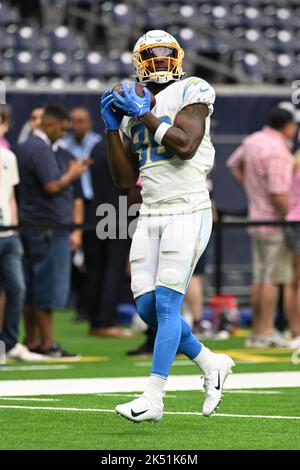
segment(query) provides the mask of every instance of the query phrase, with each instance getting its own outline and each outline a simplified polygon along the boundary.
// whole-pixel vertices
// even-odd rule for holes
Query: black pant
[[[87,312],[90,319],[91,327],[96,328],[102,328],[115,326],[118,320],[116,308],[125,274],[125,269],[131,242],[131,239],[99,240],[94,231],[92,232],[86,232],[84,236],[84,246],[86,270],[86,276],[85,297],[87,308]]]

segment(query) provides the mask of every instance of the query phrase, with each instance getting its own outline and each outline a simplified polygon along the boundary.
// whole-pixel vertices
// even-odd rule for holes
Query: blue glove
[[[123,116],[118,112],[111,109],[111,105],[115,103],[115,99],[111,90],[112,89],[108,89],[101,97],[101,112],[102,118],[105,124],[106,131],[114,131],[119,129]]]
[[[143,116],[146,112],[150,111],[151,98],[149,90],[145,86],[144,91],[144,97],[140,97],[136,94],[135,89],[136,82],[130,82],[130,90],[128,90],[126,83],[122,83],[122,88],[124,95],[124,97],[117,92],[113,92],[115,99],[115,106],[124,111],[128,115],[134,117],[139,117]]]

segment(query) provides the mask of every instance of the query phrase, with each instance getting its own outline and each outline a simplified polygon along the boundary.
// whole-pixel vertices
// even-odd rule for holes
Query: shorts
[[[284,231],[285,233],[286,242],[288,246],[296,255],[300,255],[300,225],[294,225],[292,226],[286,226]]]
[[[253,274],[253,282],[258,283],[287,284],[291,282],[292,278],[292,258],[291,253],[286,244],[285,239],[282,233],[263,239],[252,235]]]
[[[26,285],[26,305],[47,310],[51,310],[57,308],[65,308],[69,294],[70,278],[71,256],[69,238],[69,232],[54,232],[47,230],[48,231],[30,233],[22,235],[22,240],[24,248],[24,269]]]
[[[140,215],[137,226],[133,237],[130,255],[132,282],[131,286],[135,298],[141,295],[154,290],[156,286],[164,286],[184,294],[186,290],[198,260],[203,253],[208,243],[212,227],[212,216],[211,209],[204,209],[193,213],[166,215]]]

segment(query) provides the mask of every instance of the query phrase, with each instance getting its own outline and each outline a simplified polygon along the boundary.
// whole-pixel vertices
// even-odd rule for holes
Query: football
[[[130,81],[126,81],[118,84],[114,87],[113,87],[112,91],[117,91],[122,97],[123,95],[122,83],[126,83],[128,90],[130,87],[131,82]],[[144,87],[146,86],[140,83],[135,83],[135,89],[136,93],[139,97],[143,97],[144,95]],[[155,106],[156,102],[155,96],[154,96],[149,89],[151,99],[150,108],[151,109]],[[123,111],[118,108],[112,105],[112,109],[116,112],[126,115]]]

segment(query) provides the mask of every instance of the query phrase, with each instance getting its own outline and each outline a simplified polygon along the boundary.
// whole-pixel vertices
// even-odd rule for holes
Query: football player
[[[182,300],[196,264],[206,247],[210,237],[212,226],[211,203],[205,180],[213,165],[214,149],[210,139],[210,119],[215,99],[215,91],[205,80],[196,77],[184,78],[182,67],[184,52],[174,37],[164,31],[154,30],[146,33],[137,42],[133,51],[135,74],[129,88],[127,83],[122,83],[122,94],[110,89],[105,92],[101,100],[102,117],[105,122],[109,165],[115,184],[122,188],[129,188],[134,185],[140,174],[142,181],[142,204],[137,228],[133,238],[130,256],[132,276],[132,289],[139,314],[144,321],[157,331],[154,349],[151,375],[145,391],[139,398],[116,407],[117,413],[132,421],[159,421],[163,414],[163,398],[167,377],[177,351],[186,355],[203,371],[205,395],[203,414],[207,416],[212,414],[221,400],[223,385],[234,363],[230,357],[224,354],[214,354],[194,337],[189,326],[180,314]],[[146,85],[143,98],[136,93],[136,81]],[[157,100],[151,110],[151,92]]]

